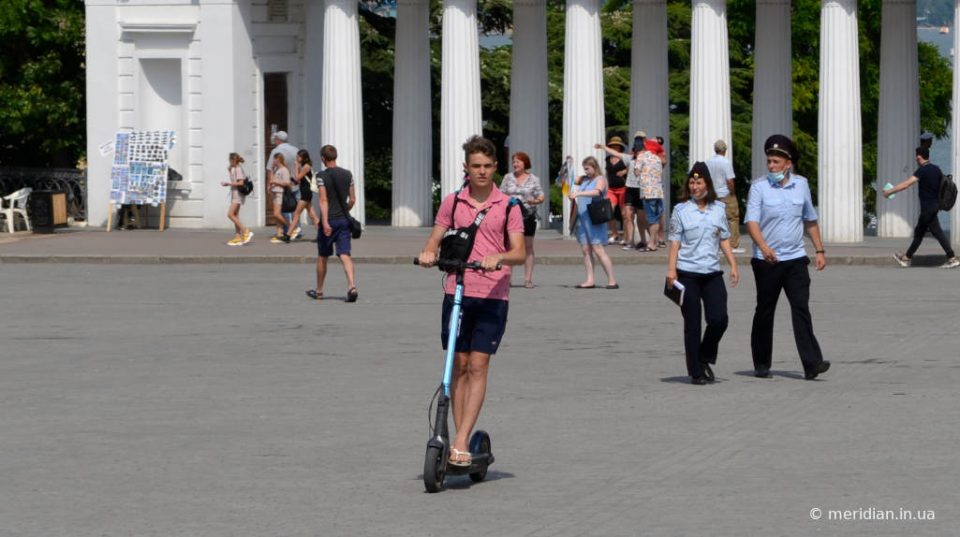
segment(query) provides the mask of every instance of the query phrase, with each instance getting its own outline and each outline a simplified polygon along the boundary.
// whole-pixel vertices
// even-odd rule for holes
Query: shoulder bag
[[[600,194],[597,198],[592,198],[588,206],[588,212],[591,222],[595,225],[603,224],[609,222],[613,217],[613,212],[612,203],[606,195],[606,190],[602,190]]]
[[[328,181],[332,186],[339,205],[348,220],[352,239],[359,239],[362,234],[362,224],[352,216],[347,209],[344,199],[341,195],[338,187],[334,178],[331,176]]]

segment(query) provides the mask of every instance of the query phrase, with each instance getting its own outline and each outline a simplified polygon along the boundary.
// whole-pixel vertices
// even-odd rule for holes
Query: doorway
[[[264,73],[264,130],[263,134],[264,160],[266,167],[270,165],[269,156],[273,148],[272,139],[274,134],[278,131],[286,131],[289,135],[288,122],[288,73]],[[273,209],[272,195],[265,183],[265,200],[266,222],[268,226],[274,226],[278,222],[272,217]]]

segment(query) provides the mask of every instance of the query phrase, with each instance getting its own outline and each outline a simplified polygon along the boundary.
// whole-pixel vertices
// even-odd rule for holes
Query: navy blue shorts
[[[336,246],[336,256],[350,255],[351,251],[351,231],[348,219],[336,219],[328,222],[332,229],[332,233],[329,237],[324,234],[321,226],[317,239],[319,257],[328,257],[334,254],[334,246]]]
[[[502,300],[464,297],[461,309],[461,319],[459,333],[456,340],[455,351],[460,352],[476,351],[492,355],[496,353],[505,331],[508,309],[508,301]],[[445,351],[447,348],[447,339],[449,335],[449,322],[454,300],[453,295],[445,295],[442,306],[442,321],[441,341]]]

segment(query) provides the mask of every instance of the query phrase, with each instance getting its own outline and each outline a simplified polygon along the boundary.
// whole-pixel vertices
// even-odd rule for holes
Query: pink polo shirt
[[[493,185],[492,191],[485,202],[479,207],[474,208],[469,199],[469,185],[460,191],[454,223],[451,219],[455,194],[448,195],[442,202],[435,220],[435,225],[451,228],[467,227],[471,225],[479,212],[486,208],[491,207],[478,229],[468,262],[481,261],[485,256],[509,251],[505,243],[504,226],[510,198]],[[464,279],[464,296],[478,298],[508,300],[511,278],[511,271],[509,266],[504,265],[501,270],[488,272],[471,270],[466,271]],[[523,233],[523,224],[520,207],[514,207],[509,209],[509,219],[506,226],[507,233]],[[456,282],[455,275],[450,274],[445,281],[445,293],[454,295]]]

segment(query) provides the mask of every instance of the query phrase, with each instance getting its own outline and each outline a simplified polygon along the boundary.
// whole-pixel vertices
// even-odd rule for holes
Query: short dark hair
[[[480,153],[496,161],[496,148],[490,140],[478,135],[473,135],[464,143],[462,147],[464,151],[464,160],[468,162],[470,155]]]
[[[921,157],[925,160],[929,160],[929,148],[927,147],[921,146],[916,148],[916,155]]]
[[[329,144],[323,146],[320,151],[321,157],[324,162],[335,161],[338,157],[338,153],[335,147]]]

